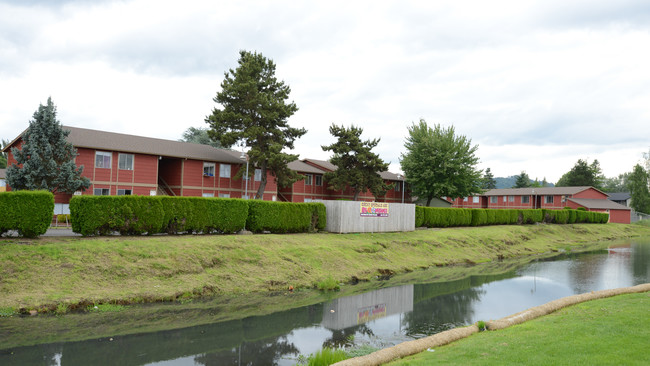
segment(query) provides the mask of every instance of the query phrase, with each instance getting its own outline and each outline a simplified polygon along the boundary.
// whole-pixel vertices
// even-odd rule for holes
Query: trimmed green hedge
[[[296,203],[252,200],[248,201],[249,209],[248,218],[246,222],[246,228],[251,231],[256,232],[268,231],[274,233],[286,233],[305,232],[324,229],[326,225],[326,211],[325,206],[321,203]]]
[[[416,227],[440,227],[463,226],[502,225],[546,223],[555,223],[559,224],[576,223],[608,223],[608,214],[569,209],[559,210],[535,209],[478,209],[444,208],[426,207],[416,206]]]
[[[162,233],[176,234],[183,233],[232,233],[247,228],[255,232],[268,231],[278,233],[315,231],[324,229],[326,224],[326,207],[320,203],[293,203],[219,198],[152,196],[74,196],[70,202],[72,230],[85,236],[94,235],[105,235],[117,232],[123,235],[134,235]]]
[[[210,233],[214,232],[229,233],[238,231],[244,228],[248,212],[248,205],[244,200],[220,198],[178,197],[158,196],[76,196],[71,199],[70,204],[72,230],[85,236],[92,235],[104,235],[116,232],[125,235],[155,234],[164,232],[172,234],[183,233]]]
[[[15,230],[22,236],[31,238],[36,237],[45,233],[50,225],[52,220],[54,208],[54,197],[52,193],[47,191],[12,191],[0,193],[0,212],[2,212],[2,218],[0,221],[0,235],[10,230]]]

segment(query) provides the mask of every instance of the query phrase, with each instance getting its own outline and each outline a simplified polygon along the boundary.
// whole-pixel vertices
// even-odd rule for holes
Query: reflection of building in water
[[[402,286],[382,289],[367,293],[336,299],[324,305],[322,326],[329,329],[339,330],[367,322],[376,319],[395,314],[409,312],[413,310],[413,285]]]

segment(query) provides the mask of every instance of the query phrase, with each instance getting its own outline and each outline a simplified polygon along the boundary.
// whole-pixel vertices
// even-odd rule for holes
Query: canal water
[[[600,251],[578,254],[563,254],[553,258],[535,261],[507,273],[498,275],[472,276],[461,280],[439,283],[401,285],[266,315],[181,329],[65,343],[55,343],[5,350],[0,346],[0,365],[271,365],[295,365],[299,355],[307,355],[326,347],[346,347],[366,345],[379,348],[389,346],[481,320],[497,319],[566,296],[598,290],[630,286],[650,282],[650,237],[614,246]]]

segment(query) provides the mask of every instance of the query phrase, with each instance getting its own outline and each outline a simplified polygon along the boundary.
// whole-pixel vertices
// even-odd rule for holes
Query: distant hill
[[[510,176],[508,177],[495,177],[496,183],[496,188],[498,189],[511,188],[515,185],[516,181],[516,176]],[[554,187],[554,183],[548,183],[548,187]],[[535,181],[531,179],[530,182],[532,183]]]

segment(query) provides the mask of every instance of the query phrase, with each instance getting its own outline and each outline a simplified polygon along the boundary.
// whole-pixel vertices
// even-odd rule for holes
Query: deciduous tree
[[[216,148],[220,148],[221,144],[217,141],[211,139],[208,133],[208,128],[202,128],[190,127],[183,132],[183,137],[180,141],[212,146]]]
[[[407,129],[409,134],[405,142],[406,153],[402,153],[400,162],[413,195],[426,199],[427,207],[433,198],[446,197],[454,198],[470,196],[474,194],[482,192],[483,181],[481,177],[482,172],[476,168],[479,160],[476,156],[477,145],[471,146],[471,140],[462,135],[456,136],[454,127],[443,128],[438,123],[432,128],[428,126],[425,120],[421,119],[418,124],[414,123]]]
[[[605,178],[602,173],[598,160],[594,160],[591,165],[585,160],[579,159],[571,170],[563,175],[557,183],[556,186],[562,187],[577,186],[590,186],[601,189]]]
[[[87,189],[90,185],[88,178],[81,176],[83,166],[76,167],[74,160],[77,154],[76,150],[66,139],[70,132],[63,129],[56,117],[56,108],[49,97],[46,106],[40,105],[29,124],[28,128],[22,136],[23,143],[20,149],[13,147],[11,151],[18,164],[12,164],[7,170],[7,183],[13,190],[47,190],[51,192],[62,192],[71,194],[77,191]]]
[[[221,106],[214,108],[212,114],[204,119],[211,127],[208,133],[212,139],[219,141],[222,146],[227,147],[240,144],[248,148],[249,162],[261,170],[261,183],[255,197],[261,200],[267,181],[267,171],[273,175],[280,186],[287,186],[302,177],[287,167],[288,163],[297,159],[298,155],[284,153],[283,149],[293,149],[295,140],[306,133],[305,128],[293,128],[288,125],[288,120],[298,109],[294,102],[289,102],[290,87],[275,77],[276,66],[273,61],[256,52],[241,51],[236,70],[231,69],[225,73],[225,77],[221,85],[221,89],[213,100]]]
[[[388,166],[372,149],[376,147],[380,140],[376,139],[363,141],[360,136],[363,130],[353,125],[349,128],[332,124],[329,129],[330,133],[338,139],[335,143],[321,147],[325,151],[332,151],[333,155],[329,162],[338,167],[335,171],[326,173],[324,177],[331,189],[342,190],[347,186],[351,187],[354,193],[353,200],[357,200],[360,193],[369,189],[375,197],[382,197],[393,186],[385,184],[378,172],[387,171]]]
[[[648,182],[649,174],[640,164],[636,164],[633,170],[629,177],[629,183],[631,198],[631,206],[634,210],[648,214],[650,214],[650,194],[648,186]]]

